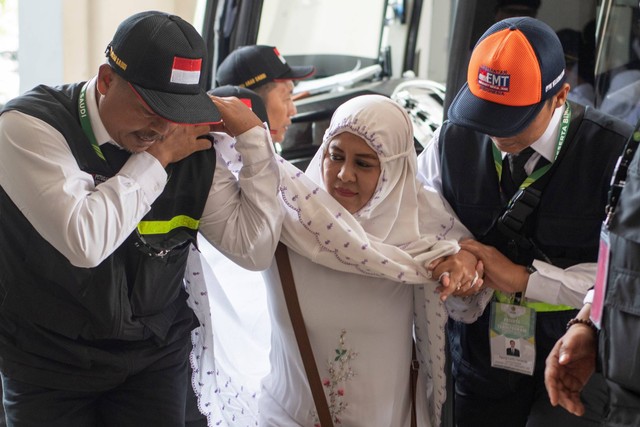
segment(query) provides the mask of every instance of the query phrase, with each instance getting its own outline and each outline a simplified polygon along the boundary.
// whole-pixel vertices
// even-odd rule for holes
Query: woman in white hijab
[[[426,191],[416,179],[416,160],[411,123],[406,113],[398,104],[383,96],[367,95],[349,100],[335,111],[321,146],[305,174],[283,161],[280,196],[287,211],[280,240],[287,245],[301,310],[335,425],[409,427],[411,411],[410,371],[414,333],[420,369],[417,397],[418,426],[438,426],[445,397],[444,354],[444,329],[447,313],[426,266],[433,261],[459,251],[457,240],[468,233],[455,217],[448,213],[438,194]],[[263,380],[259,400],[260,426],[317,426],[319,422],[286,306],[276,262],[265,272],[271,324],[270,374]],[[199,375],[194,382],[203,412],[209,411],[210,426],[223,419],[230,425],[229,408],[234,398],[216,402],[216,396],[230,386],[237,397],[247,391],[229,379],[223,384],[206,385],[211,378],[219,376],[218,368],[202,369],[201,363],[193,369]],[[462,305],[468,322],[481,312],[490,294],[482,292],[475,300]],[[202,361],[208,357],[207,333],[200,331],[192,359]],[[470,286],[475,265],[450,271],[451,277]],[[205,328],[209,328],[203,304],[191,301]],[[234,414],[251,412],[252,408],[240,404]],[[192,296],[201,294],[192,280]]]
[[[411,405],[410,380],[414,317],[414,286],[385,279],[333,270],[348,260],[335,258],[335,246],[342,245],[343,236],[327,234],[332,227],[316,217],[305,205],[308,195],[284,191],[283,198],[298,215],[298,223],[319,238],[311,240],[299,238],[304,231],[284,225],[281,239],[290,247],[289,254],[302,313],[335,424],[347,426],[409,426]],[[322,203],[339,216],[342,211],[336,202],[352,214],[370,239],[399,248],[425,263],[458,251],[457,242],[443,239],[453,220],[448,213],[439,218],[437,212],[444,212],[438,195],[426,193],[416,179],[416,157],[410,121],[406,113],[398,104],[383,96],[369,95],[355,98],[340,106],[334,114],[321,146],[306,172],[308,177],[336,200],[327,199]],[[275,265],[266,273],[269,305],[272,322],[271,371],[263,383],[259,404],[261,426],[313,426],[319,423],[286,307],[278,271]],[[431,337],[424,336],[422,357],[431,368],[433,355],[443,360],[444,341],[441,326],[436,326]],[[435,291],[435,282],[422,281],[427,289],[421,288],[417,307],[424,312],[425,298],[429,293],[429,310],[445,319],[446,314]],[[436,426],[443,395],[439,395],[430,408],[423,407],[419,412],[420,426],[430,425],[427,415],[431,415]],[[330,268],[318,264],[319,255],[313,260],[301,254],[312,252],[305,245],[321,242],[320,253],[334,258]],[[436,348],[426,349],[430,338]],[[423,320],[421,332],[428,332]],[[427,398],[417,400],[426,406]],[[440,384],[438,392],[445,392]],[[370,258],[367,264],[377,262]]]

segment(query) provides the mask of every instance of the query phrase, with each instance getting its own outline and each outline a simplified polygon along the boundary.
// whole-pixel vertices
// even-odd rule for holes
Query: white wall
[[[63,65],[64,61],[62,7],[62,0],[22,0],[18,6],[19,45],[18,49],[20,93],[40,83],[49,84],[58,84],[64,80]]]
[[[446,81],[447,74],[449,43],[450,21],[452,2],[449,0],[425,0],[423,3],[423,8],[421,16],[420,28],[418,36],[419,45],[419,49],[417,53],[418,76],[442,83]]]
[[[311,51],[321,54],[340,54],[358,56],[377,57],[378,53],[380,29],[367,27],[370,22],[380,22],[384,13],[384,0],[372,0],[356,1],[350,0],[266,0],[263,5],[261,24],[257,44],[272,43],[288,56]],[[334,28],[339,29],[340,40],[332,36]],[[273,28],[272,22],[277,22],[287,28]],[[292,34],[301,35],[292,39]],[[349,27],[349,32],[342,31]]]
[[[197,0],[19,0],[19,53],[20,93],[38,84],[43,83],[52,85],[90,79],[97,71],[98,66],[104,62],[104,51],[119,23],[127,17],[135,13],[146,10],[159,10],[178,15],[188,21],[193,22]]]

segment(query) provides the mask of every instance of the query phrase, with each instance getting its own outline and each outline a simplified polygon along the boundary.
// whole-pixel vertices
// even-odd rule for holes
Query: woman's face
[[[381,168],[379,158],[375,151],[361,138],[351,133],[343,132],[332,139],[324,156],[322,166],[323,181],[327,192],[333,197],[346,209],[353,214],[360,210],[372,197],[376,189],[381,172]]]

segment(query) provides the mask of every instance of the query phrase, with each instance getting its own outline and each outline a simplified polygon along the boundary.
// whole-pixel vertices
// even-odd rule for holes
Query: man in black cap
[[[314,66],[290,66],[275,46],[257,45],[239,47],[228,55],[219,66],[216,72],[216,80],[219,85],[232,85],[253,90],[259,94],[266,106],[272,138],[274,142],[282,142],[288,127],[291,123],[291,117],[297,113],[292,97],[293,81],[310,77],[316,71]]]
[[[601,377],[593,378],[583,394],[587,408],[585,417],[578,417],[551,405],[544,384],[545,358],[567,326],[574,327],[574,318],[595,278],[600,226],[605,214],[606,199],[613,168],[631,129],[620,120],[568,101],[564,52],[558,37],[549,26],[532,17],[504,19],[488,29],[475,46],[469,64],[467,82],[456,96],[448,112],[448,118],[419,158],[420,180],[442,193],[462,222],[477,240],[462,242],[461,247],[473,253],[484,265],[484,283],[495,290],[493,300],[474,323],[466,324],[450,320],[448,325],[455,390],[455,414],[457,426],[598,426],[606,397]],[[503,336],[520,337],[520,358],[504,361]],[[460,296],[471,292],[468,284],[458,284]]]
[[[279,179],[272,145],[262,122],[238,99],[209,97],[202,89],[206,47],[197,30],[179,17],[159,12],[141,12],[122,21],[106,51],[107,61],[91,81],[55,87],[40,86],[8,103],[0,116],[0,299],[0,366],[9,426],[183,426],[190,335],[198,321],[186,303],[183,279],[188,253],[199,232],[227,256],[247,268],[264,269],[271,263],[283,216],[276,196]],[[234,135],[245,165],[237,180],[216,157],[210,129]]]

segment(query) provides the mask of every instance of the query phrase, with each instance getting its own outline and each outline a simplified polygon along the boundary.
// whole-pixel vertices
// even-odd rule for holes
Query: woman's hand
[[[443,302],[449,295],[460,296],[465,296],[472,295],[480,291],[483,283],[484,268],[482,262],[477,259],[475,255],[465,250],[460,250],[458,253],[432,261],[426,268],[437,278],[441,285],[437,289],[441,295],[440,297]]]

